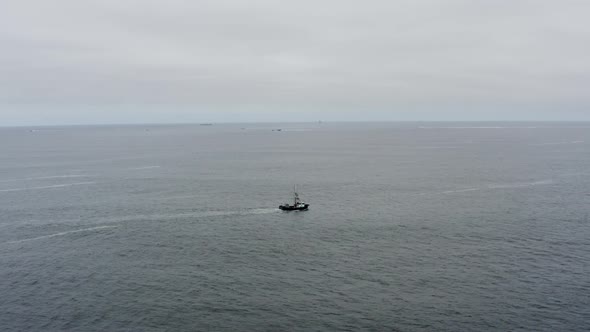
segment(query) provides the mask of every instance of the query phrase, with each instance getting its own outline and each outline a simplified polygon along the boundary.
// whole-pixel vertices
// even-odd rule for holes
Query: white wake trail
[[[172,220],[180,218],[206,218],[215,217],[234,216],[255,215],[277,213],[281,211],[277,208],[252,208],[254,209],[226,211],[200,211],[176,213],[164,214],[142,214],[122,216],[116,216],[92,220],[97,223],[121,223],[139,221],[157,221]]]
[[[251,215],[275,213],[281,211],[277,208],[252,208],[254,209],[230,211],[201,211],[182,213],[168,214],[137,215],[106,218],[102,218],[98,220],[93,220],[96,222],[121,223],[135,221],[156,221],[171,220],[179,218],[183,218],[192,217],[196,218],[200,217],[203,218],[221,216],[228,216]],[[105,225],[103,226],[99,226],[62,232],[24,239],[1,243],[4,244],[12,244],[45,239],[71,234],[119,227],[119,225]]]
[[[563,145],[576,144],[580,144],[585,142],[583,141],[572,141],[568,142],[551,142],[541,143],[529,144],[532,146],[541,146],[558,145]]]
[[[14,179],[0,180],[1,183],[10,182],[26,181],[37,180],[51,179],[68,178],[90,177],[90,175],[54,175],[56,176],[51,176],[33,177]]]
[[[484,189],[485,188],[469,188],[467,189],[450,190],[446,191],[440,192],[440,194],[449,194],[460,193],[465,192],[476,191]]]
[[[192,217],[197,218],[201,217],[201,218],[225,216],[253,215],[275,213],[281,210],[277,208],[254,208],[254,209],[227,211],[200,211],[179,213],[167,214],[138,215],[131,216],[115,217],[107,221],[112,222],[120,222],[144,220],[167,220],[179,218],[188,218]]]
[[[87,185],[94,184],[97,182],[77,182],[79,183],[74,183],[55,185],[46,186],[30,187],[17,188],[7,189],[0,189],[0,192],[14,192],[18,191],[37,190],[47,189],[60,188],[74,186]]]
[[[51,234],[37,237],[33,238],[24,239],[13,241],[5,242],[5,244],[12,244],[25,242],[43,239],[61,236],[69,234],[92,231],[102,229],[115,228],[119,226],[115,226],[109,225],[111,226],[100,226],[82,229]]]
[[[145,166],[130,168],[127,169],[131,170],[141,170],[152,169],[159,168],[162,166],[157,166],[153,165],[155,166]]]
[[[553,180],[543,180],[531,182],[504,184],[490,185],[486,188],[493,189],[500,189],[519,188],[528,187],[542,185],[546,185],[553,184]]]

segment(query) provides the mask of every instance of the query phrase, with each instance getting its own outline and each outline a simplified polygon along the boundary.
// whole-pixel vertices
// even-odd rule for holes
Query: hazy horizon
[[[174,0],[163,3],[147,3],[138,0],[77,2],[69,0],[46,2],[8,0],[2,5],[0,39],[0,126],[103,124],[230,122],[373,121],[590,121],[590,96],[586,90],[590,83],[590,46],[583,42],[590,37],[589,2],[579,0],[501,1],[490,2],[421,0],[349,2],[337,1],[303,1],[282,3],[266,0],[243,2],[234,0],[189,2]]]
[[[447,127],[456,129],[465,128],[537,128],[537,126],[529,126],[533,124],[566,124],[573,127],[579,127],[590,123],[588,120],[577,121],[557,120],[480,120],[476,121],[468,120],[406,120],[364,121],[360,120],[342,121],[320,121],[286,121],[282,122],[270,121],[217,122],[134,122],[122,123],[124,122],[86,123],[54,124],[33,124],[11,125],[0,125],[0,128],[32,128],[30,129],[45,127],[80,127],[123,126],[187,126],[214,125],[285,125],[290,126],[299,124],[304,125],[352,124],[403,124],[441,124],[441,126],[432,128],[445,128],[445,124],[455,124],[460,126],[451,125]],[[527,124],[524,127],[514,126],[508,124]],[[463,127],[458,124],[470,124],[473,126]],[[546,128],[555,128],[560,126],[551,125]],[[496,124],[499,126],[488,126],[491,124]]]

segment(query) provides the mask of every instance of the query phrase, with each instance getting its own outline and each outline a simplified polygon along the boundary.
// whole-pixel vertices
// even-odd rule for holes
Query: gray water
[[[544,123],[426,123],[354,124],[319,123],[313,124],[257,124],[198,126],[127,126],[0,128],[0,330],[7,331],[556,331],[581,331],[590,329],[590,124]],[[290,199],[292,185],[298,183],[302,198],[312,205],[308,212],[281,212],[275,207]]]

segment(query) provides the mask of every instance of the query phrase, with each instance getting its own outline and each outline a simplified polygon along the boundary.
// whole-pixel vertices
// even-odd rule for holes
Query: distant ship
[[[279,206],[279,210],[280,209],[284,211],[301,211],[308,210],[310,204],[302,202],[301,202],[298,194],[296,190],[296,187],[294,187],[294,200],[293,204],[290,204],[286,203]]]

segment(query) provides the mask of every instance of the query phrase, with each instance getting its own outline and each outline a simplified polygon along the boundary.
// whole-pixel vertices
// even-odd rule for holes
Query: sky
[[[520,121],[535,120],[590,121],[590,0],[299,0],[295,1],[261,0],[159,0],[3,0],[0,4],[0,126],[59,124],[326,121]]]

